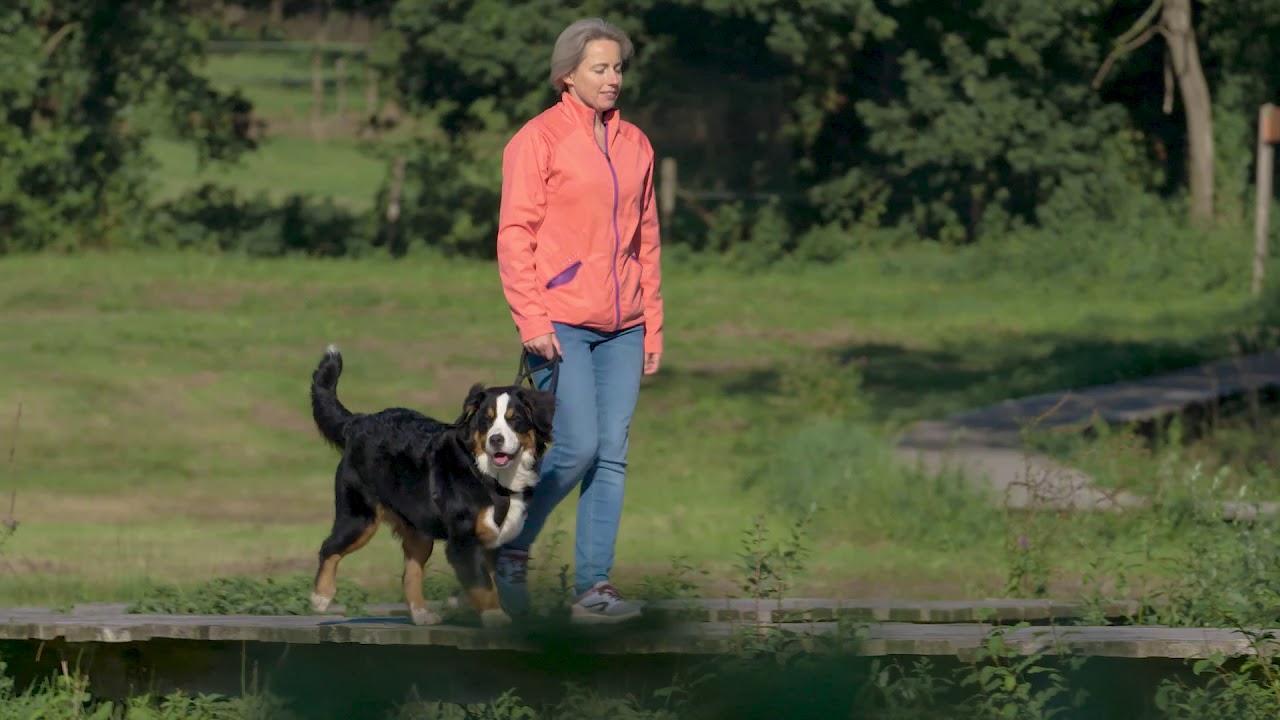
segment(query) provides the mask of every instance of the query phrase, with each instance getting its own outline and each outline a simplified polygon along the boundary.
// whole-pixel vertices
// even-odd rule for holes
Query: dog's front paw
[[[435,625],[441,623],[442,619],[440,615],[429,609],[424,607],[420,608],[414,608],[410,607],[410,614],[413,624],[420,626],[427,625]]]
[[[329,608],[332,598],[314,593],[312,593],[310,597],[311,606],[316,613],[323,613]]]
[[[480,616],[482,626],[489,628],[503,627],[511,624],[512,621],[509,615],[501,609],[490,609],[482,612]]]

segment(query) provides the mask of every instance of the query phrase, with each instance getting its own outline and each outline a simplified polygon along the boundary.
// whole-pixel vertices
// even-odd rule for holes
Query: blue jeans
[[[637,402],[643,366],[644,325],[610,333],[553,322],[554,330],[562,352],[556,390],[556,409],[553,424],[553,445],[542,461],[540,482],[533,493],[523,531],[507,545],[527,553],[555,507],[576,487],[580,485],[575,542],[575,591],[584,593],[600,581],[609,579],[623,502],[630,425]],[[551,376],[550,365],[540,358],[530,357],[534,383],[541,389],[549,389]]]

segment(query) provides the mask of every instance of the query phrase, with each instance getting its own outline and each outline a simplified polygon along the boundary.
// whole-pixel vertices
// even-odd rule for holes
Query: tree
[[[191,3],[160,0],[108,3],[91,0],[11,0],[0,14],[0,65],[7,69],[0,77],[0,165],[6,169],[0,178],[0,251],[106,246],[145,239],[148,211],[146,136],[160,129],[197,145],[201,161],[233,158],[253,146],[249,136],[249,103],[237,95],[221,94],[193,68],[202,51],[202,27],[191,12]]]
[[[1101,65],[1092,83],[1095,90],[1100,87],[1113,64],[1120,58],[1139,48],[1159,34],[1165,41],[1165,88],[1163,106],[1165,114],[1173,111],[1173,89],[1176,85],[1184,109],[1189,159],[1188,175],[1191,220],[1202,227],[1210,225],[1214,217],[1214,143],[1211,94],[1201,61],[1192,15],[1192,0],[1155,0],[1128,30],[1117,39],[1113,49]]]

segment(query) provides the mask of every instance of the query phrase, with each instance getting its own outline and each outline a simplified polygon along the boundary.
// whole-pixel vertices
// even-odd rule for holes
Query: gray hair
[[[595,40],[605,39],[617,42],[621,50],[621,57],[624,63],[631,58],[634,50],[632,42],[623,30],[599,18],[585,18],[573,22],[562,31],[556,41],[551,58],[549,78],[552,87],[559,92],[564,92],[566,88],[563,78],[571,73],[582,61],[587,44]]]

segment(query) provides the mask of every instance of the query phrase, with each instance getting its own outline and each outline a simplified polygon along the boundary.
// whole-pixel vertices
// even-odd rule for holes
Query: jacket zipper
[[[620,232],[618,226],[619,182],[617,174],[609,153],[609,134],[608,121],[602,119],[604,130],[604,146],[603,153],[610,170],[613,183],[613,211],[612,218],[615,240],[615,244],[612,259],[612,271],[615,287],[615,331],[620,329],[621,321],[620,298],[620,284],[617,265],[620,248]]]

